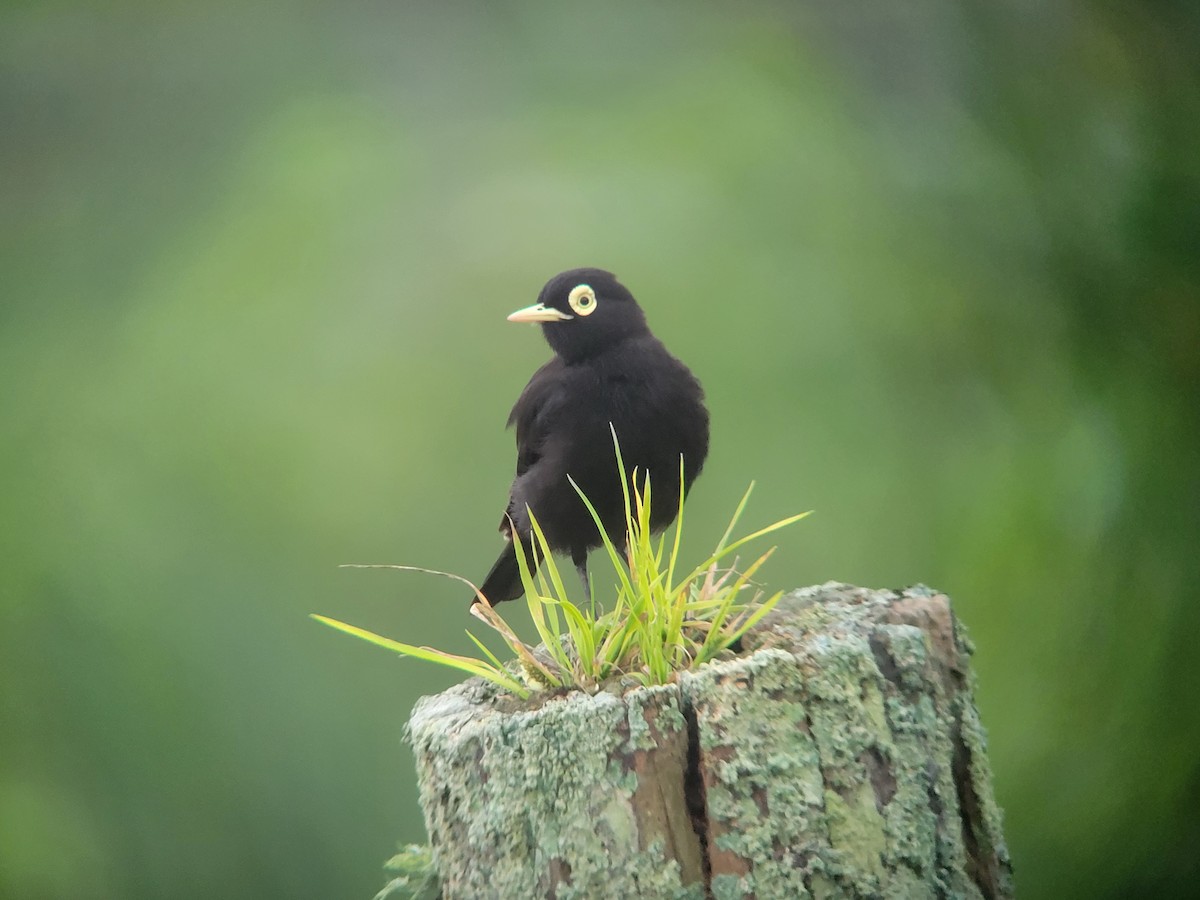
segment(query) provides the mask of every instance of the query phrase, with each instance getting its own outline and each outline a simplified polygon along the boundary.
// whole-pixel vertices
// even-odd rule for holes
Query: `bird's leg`
[[[587,553],[585,549],[584,551],[572,551],[572,560],[575,566],[583,587],[585,600],[588,607],[594,609],[589,576],[587,568]]]
[[[579,575],[583,587],[585,600],[590,607],[593,603],[589,576],[586,564],[586,562],[576,565],[576,570]]]

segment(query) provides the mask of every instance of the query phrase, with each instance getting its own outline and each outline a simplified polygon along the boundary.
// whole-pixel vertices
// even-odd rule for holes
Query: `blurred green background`
[[[922,581],[950,592],[978,647],[979,698],[1023,897],[1181,896],[1200,873],[1200,608],[1200,20],[1195,3],[820,3],[423,4],[17,3],[0,9],[0,490],[0,896],[7,898],[369,898],[396,840],[424,839],[402,727],[412,703],[456,676],[341,637],[306,618],[318,610],[405,640],[467,651],[461,587],[419,575],[337,569],[346,562],[412,563],[480,577],[494,557],[514,452],[503,420],[525,380],[548,353],[537,331],[503,321],[559,269],[592,264],[615,270],[644,303],[654,329],[706,384],[714,423],[712,456],[690,504],[690,548],[706,550],[752,477],[760,483],[746,526],[812,507],[817,515],[784,534],[766,579],[781,588],[835,579],[882,587]]]

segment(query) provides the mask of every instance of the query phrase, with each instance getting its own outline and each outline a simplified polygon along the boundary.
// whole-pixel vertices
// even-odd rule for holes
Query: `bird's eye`
[[[591,287],[586,284],[580,284],[571,290],[568,300],[570,306],[579,316],[588,316],[596,309],[597,303],[596,295]]]

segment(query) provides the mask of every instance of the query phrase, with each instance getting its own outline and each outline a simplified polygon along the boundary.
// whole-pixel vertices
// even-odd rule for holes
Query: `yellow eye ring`
[[[580,284],[571,290],[568,296],[568,302],[571,308],[580,316],[587,316],[594,312],[597,306],[597,298],[592,288],[586,284]]]

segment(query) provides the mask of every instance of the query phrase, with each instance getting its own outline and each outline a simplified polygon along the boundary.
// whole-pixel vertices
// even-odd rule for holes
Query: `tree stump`
[[[967,662],[973,648],[952,614],[948,597],[920,586],[896,593],[829,584],[793,592],[744,640],[741,654],[680,675],[676,684],[649,688],[615,685],[594,695],[577,692],[540,695],[522,703],[475,679],[417,703],[408,726],[417,762],[421,804],[446,898],[875,898],[1011,898],[1011,872]]]

